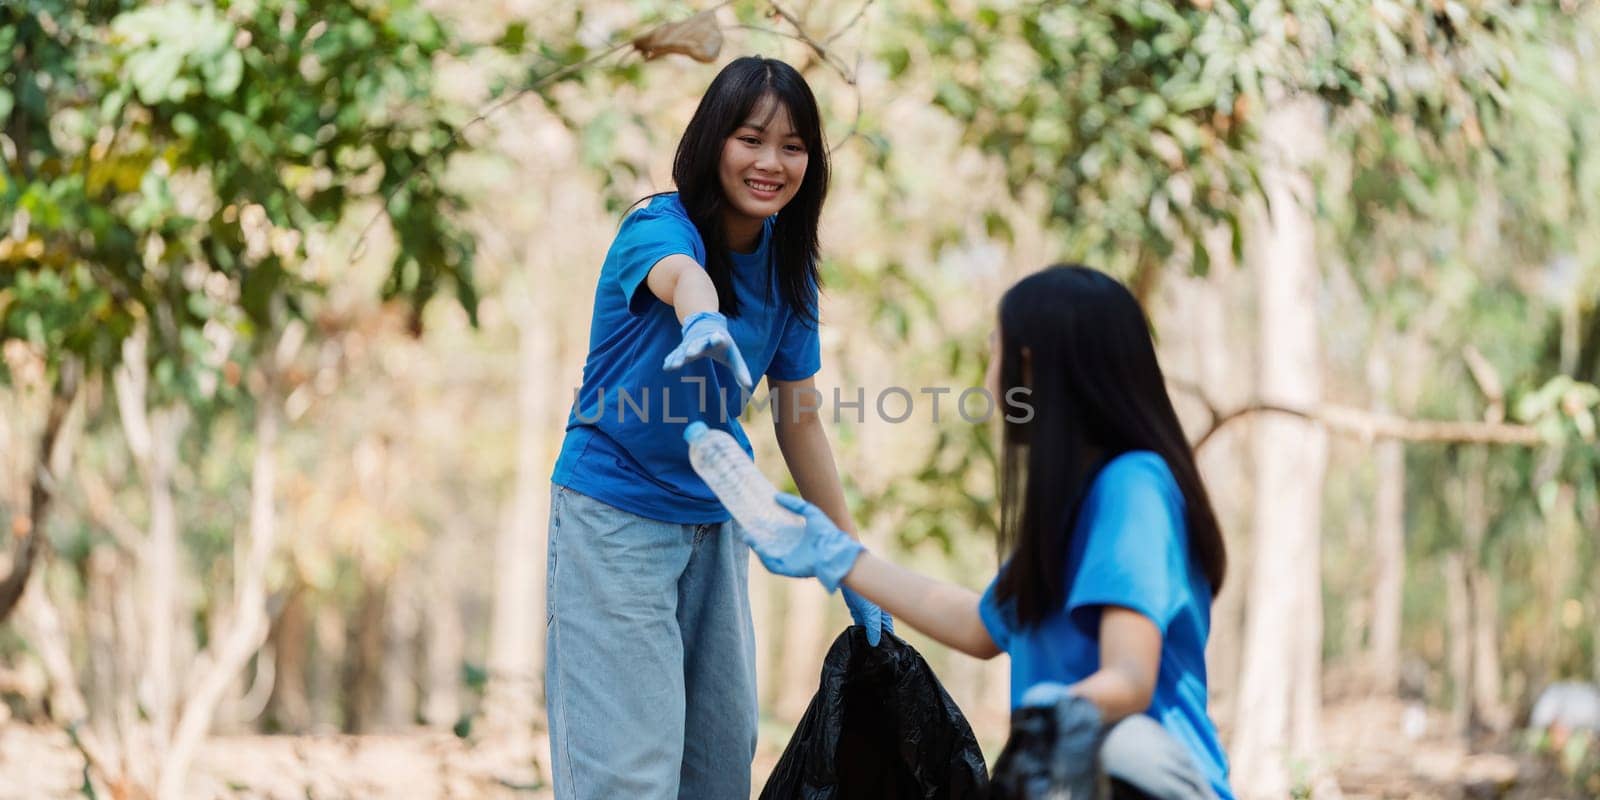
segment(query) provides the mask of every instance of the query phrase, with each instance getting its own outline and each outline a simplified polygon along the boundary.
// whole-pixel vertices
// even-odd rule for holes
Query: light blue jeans
[[[732,523],[698,525],[672,524],[642,518],[558,485],[552,487],[547,580],[546,693],[556,800],[646,799],[748,800],[757,730],[754,632],[748,597],[748,549]]]

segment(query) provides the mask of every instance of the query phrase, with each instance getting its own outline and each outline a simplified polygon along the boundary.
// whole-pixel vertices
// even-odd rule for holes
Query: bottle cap
[[[697,421],[689,424],[685,429],[683,434],[685,442],[693,443],[708,432],[708,426],[703,422]]]

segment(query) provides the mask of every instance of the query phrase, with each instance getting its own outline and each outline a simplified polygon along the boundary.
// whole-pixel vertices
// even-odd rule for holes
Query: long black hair
[[[751,55],[731,61],[712,81],[684,132],[677,148],[672,174],[681,201],[700,234],[706,249],[706,269],[717,291],[720,311],[730,318],[739,315],[723,215],[728,203],[718,175],[724,144],[766,96],[772,96],[787,113],[808,154],[808,165],[796,194],[778,214],[772,235],[773,264],[783,300],[802,319],[814,323],[817,317],[811,301],[813,290],[820,287],[818,226],[831,172],[817,102],[807,83],[794,68],[780,60]]]
[[[1136,298],[1114,278],[1088,267],[1056,265],[1022,279],[1006,292],[999,305],[1000,390],[1008,399],[1015,388],[1026,387],[1029,413],[1008,414],[1003,425],[1000,551],[1011,560],[996,584],[997,601],[1014,600],[1018,622],[1025,627],[1039,622],[1064,606],[1069,587],[1064,565],[1079,509],[1098,466],[1128,450],[1152,450],[1165,461],[1184,497],[1190,552],[1210,584],[1213,595],[1221,589],[1226,570],[1225,544],[1195,462],[1168,394],[1146,317]]]

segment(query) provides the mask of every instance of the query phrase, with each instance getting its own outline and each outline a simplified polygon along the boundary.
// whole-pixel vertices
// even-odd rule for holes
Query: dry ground
[[[421,731],[409,734],[359,736],[231,736],[214,738],[201,753],[189,787],[190,796],[207,800],[334,800],[338,798],[549,798],[542,779],[547,743],[540,738],[520,747],[469,742],[441,732]],[[1535,800],[1598,797],[1600,787],[1575,787],[1555,771],[1550,761],[1484,744],[1474,750],[1461,741],[1431,733],[1445,727],[1442,717],[1430,716],[1422,734],[1414,739],[1403,734],[1403,708],[1394,702],[1356,700],[1327,707],[1324,737],[1327,765],[1345,800],[1408,800],[1412,798]],[[0,800],[39,800],[80,797],[82,762],[62,732],[12,722],[0,725]],[[766,731],[756,766],[757,785],[771,768],[783,743],[784,731]]]

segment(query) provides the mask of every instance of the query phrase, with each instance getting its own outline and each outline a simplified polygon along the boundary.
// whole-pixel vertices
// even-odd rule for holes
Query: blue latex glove
[[[842,594],[848,609],[855,624],[862,626],[865,630],[868,643],[874,647],[879,644],[883,630],[894,634],[893,620],[890,615],[872,602],[847,587],[842,587]]]
[[[775,554],[762,548],[769,546],[745,531],[744,538],[766,568],[775,574],[791,577],[815,577],[830,593],[836,590],[864,548],[836,526],[821,509],[794,495],[779,493],[775,498],[779,505],[801,516],[805,523],[797,544],[785,553]],[[787,538],[788,532],[776,539]]]
[[[727,326],[727,320],[722,314],[714,312],[699,312],[690,316],[682,326],[683,338],[679,345],[667,355],[663,363],[663,370],[678,370],[690,361],[705,357],[709,357],[729,367],[740,386],[747,392],[753,389],[753,382],[748,368]]]

